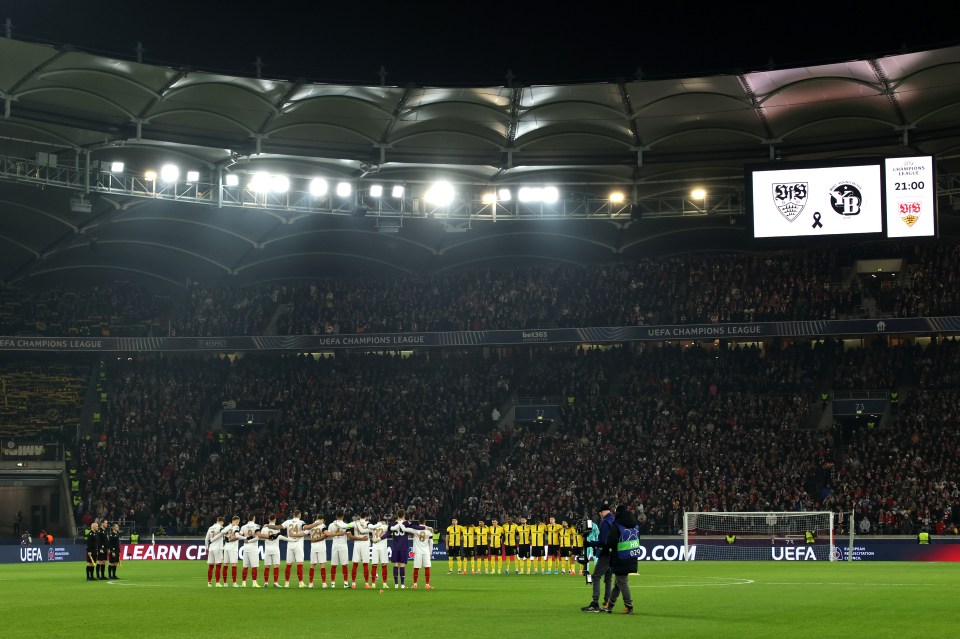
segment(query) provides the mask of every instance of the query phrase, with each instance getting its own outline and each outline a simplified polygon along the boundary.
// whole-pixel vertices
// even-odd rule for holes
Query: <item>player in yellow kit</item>
[[[463,574],[467,574],[467,565],[469,562],[470,568],[470,573],[475,575],[475,542],[477,534],[477,525],[471,525],[466,527],[466,533],[464,539],[464,567]]]
[[[503,554],[504,554],[506,563],[505,574],[509,574],[510,570],[510,560],[513,559],[515,574],[519,574],[519,560],[517,554],[517,547],[519,531],[518,526],[509,516],[505,518],[505,522],[502,527],[504,544]]]
[[[541,573],[544,564],[545,548],[545,540],[546,526],[542,521],[542,517],[538,517],[536,522],[531,527],[531,560],[528,564],[528,575],[530,571],[531,564],[533,564],[535,574]]]
[[[448,556],[448,574],[452,574],[454,567],[454,559],[456,562],[457,574],[460,574],[464,568],[463,551],[464,538],[466,533],[466,528],[458,523],[458,519],[454,518],[451,521],[451,525],[446,528],[446,536],[445,540]]]
[[[520,517],[518,525],[518,544],[517,553],[519,569],[518,570],[519,574],[523,574],[524,570],[524,564],[527,563],[527,572],[529,575],[529,565],[531,554],[531,530],[532,526],[528,524],[525,517]]]
[[[493,518],[489,527],[489,538],[490,542],[489,551],[489,570],[490,574],[499,574],[503,566],[503,527],[499,525],[498,520]]]
[[[555,517],[550,517],[545,528],[546,546],[547,544],[546,574],[558,574],[560,570],[560,553],[562,525],[557,523]],[[555,569],[554,562],[556,563]]]
[[[475,554],[477,567],[476,568],[476,574],[480,574],[484,572],[484,561],[487,565],[487,574],[489,571],[489,527],[485,524],[484,520],[480,519],[475,528]]]
[[[559,572],[562,574],[567,573],[574,574],[571,564],[571,555],[575,553],[573,549],[576,533],[576,529],[569,526],[567,520],[561,522],[560,545],[560,561]]]
[[[570,526],[570,528],[573,532],[572,537],[570,568],[570,574],[580,574],[581,570],[576,566],[574,564],[573,556],[586,552],[585,543],[585,538],[576,526]]]

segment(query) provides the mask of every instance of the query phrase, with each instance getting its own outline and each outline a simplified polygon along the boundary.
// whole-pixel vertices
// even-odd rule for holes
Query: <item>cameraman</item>
[[[593,571],[592,588],[592,600],[589,605],[580,609],[585,612],[600,612],[599,600],[600,590],[600,578],[603,577],[604,587],[604,601],[605,607],[611,595],[611,589],[612,573],[610,567],[611,551],[607,545],[607,541],[614,523],[614,517],[609,503],[605,502],[597,509],[600,517],[598,540],[592,541],[585,541],[585,546],[597,549],[597,560]]]

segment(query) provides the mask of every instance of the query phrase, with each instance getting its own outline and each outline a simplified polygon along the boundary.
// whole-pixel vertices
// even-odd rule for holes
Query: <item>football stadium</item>
[[[427,83],[378,81],[314,81],[257,63],[254,72],[224,72],[95,50],[22,36],[8,19],[0,50],[0,576],[5,637],[192,637],[259,632],[455,637],[468,633],[685,637],[929,637],[956,633],[960,533],[960,45],[913,49],[820,62],[695,75],[643,74],[594,82]]]

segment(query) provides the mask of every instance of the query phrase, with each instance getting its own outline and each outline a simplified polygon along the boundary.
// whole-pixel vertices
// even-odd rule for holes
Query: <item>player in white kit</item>
[[[240,516],[233,516],[231,523],[225,526],[223,532],[224,543],[223,558],[222,582],[226,587],[228,572],[228,567],[232,567],[232,577],[233,587],[239,587],[237,583],[237,565],[239,561],[239,548],[240,538],[236,535],[239,531]]]
[[[264,587],[270,588],[270,576],[271,566],[273,569],[273,577],[274,587],[279,587],[280,545],[281,534],[282,530],[280,526],[276,524],[276,515],[270,515],[268,519],[268,523],[264,525],[259,533],[257,534],[259,538],[264,540]]]
[[[387,575],[387,567],[389,563],[389,547],[388,543],[389,535],[389,526],[387,523],[388,516],[380,519],[377,523],[368,527],[368,534],[371,546],[370,565],[372,587],[376,587],[377,574],[378,566],[382,566],[382,587],[386,587]]]
[[[354,540],[352,555],[351,588],[356,589],[356,579],[358,564],[362,563],[364,577],[365,589],[371,589],[369,573],[369,567],[371,545],[368,530],[370,515],[365,515],[353,521],[352,534],[348,533],[348,538]]]
[[[306,587],[303,577],[304,546],[303,541],[307,534],[303,531],[312,529],[314,524],[307,525],[300,517],[302,513],[298,510],[294,510],[292,517],[280,525],[286,530],[287,548],[285,562],[285,588],[289,587],[292,563],[297,565],[297,575],[300,589]]]
[[[315,569],[319,566],[321,578],[321,583],[323,588],[327,588],[326,577],[327,549],[326,539],[328,535],[325,530],[326,526],[324,519],[319,518],[314,521],[314,526],[310,531],[310,536],[311,548],[310,555],[309,588],[314,588]]]
[[[240,587],[246,587],[248,573],[248,569],[252,569],[252,587],[259,588],[258,578],[259,558],[259,537],[258,532],[261,528],[255,521],[255,515],[251,514],[248,519],[247,523],[240,527],[238,537],[243,540],[242,559],[243,567]]]
[[[425,520],[421,518],[418,523],[410,526],[403,526],[403,530],[413,536],[413,544],[414,558],[413,589],[418,589],[419,570],[423,567],[425,578],[425,589],[432,589],[430,582],[430,571],[432,563],[433,536],[434,530],[425,524]]]
[[[216,522],[208,528],[205,538],[205,542],[207,546],[208,580],[208,587],[212,587],[211,581],[214,575],[214,568],[215,570],[217,587],[221,587],[220,580],[221,566],[223,559],[223,549],[224,543],[222,531],[224,527],[224,519],[222,516],[217,518]]]
[[[337,566],[343,566],[342,570],[343,574],[343,587],[347,589],[348,585],[347,579],[348,575],[347,564],[349,560],[348,552],[347,535],[351,525],[344,521],[344,514],[342,511],[337,515],[337,519],[327,526],[327,535],[332,538],[330,554],[330,559],[331,569],[329,586],[334,589],[335,585]]]

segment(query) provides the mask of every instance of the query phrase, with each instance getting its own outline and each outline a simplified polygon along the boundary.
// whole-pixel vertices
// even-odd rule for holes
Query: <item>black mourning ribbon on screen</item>
[[[813,229],[819,228],[823,228],[823,224],[821,222],[821,212],[814,212],[813,215],[814,222],[812,226]]]

